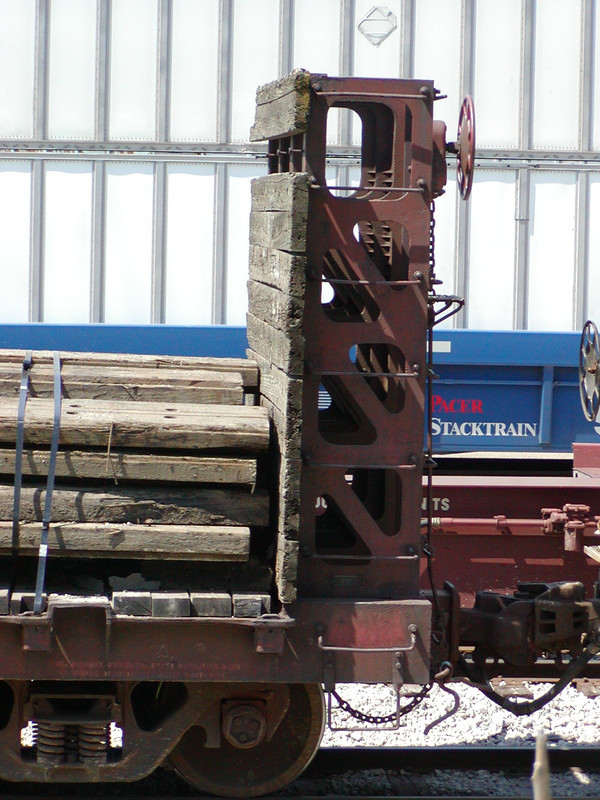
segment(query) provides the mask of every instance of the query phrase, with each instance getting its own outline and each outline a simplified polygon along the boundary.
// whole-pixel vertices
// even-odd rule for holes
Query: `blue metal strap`
[[[54,352],[53,356],[54,370],[54,416],[50,455],[47,480],[41,539],[39,550],[34,607],[33,612],[37,614],[41,613],[45,580],[49,530],[51,520],[52,498],[55,476],[55,472],[60,433],[60,422],[62,399],[61,365],[59,352]]]
[[[15,459],[15,469],[12,526],[12,544],[13,552],[17,551],[18,545],[21,491],[22,481],[22,463],[24,440],[24,427],[25,411],[29,390],[30,371],[33,364],[32,351],[27,351],[22,366],[18,408]]]

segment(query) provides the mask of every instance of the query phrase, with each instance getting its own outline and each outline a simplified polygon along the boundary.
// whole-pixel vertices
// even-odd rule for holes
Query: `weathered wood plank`
[[[222,592],[190,592],[191,612],[192,616],[205,617],[230,617],[232,614],[232,599],[230,594]]]
[[[277,543],[275,573],[275,580],[279,597],[282,603],[291,603],[297,598],[297,580],[299,549],[299,542],[285,538],[282,534],[279,533]]]
[[[185,490],[161,486],[154,489],[135,487],[121,488],[113,487],[102,490],[86,487],[55,488],[52,495],[52,518],[54,522],[122,523],[126,522],[150,524],[154,522],[173,525],[222,525],[267,526],[269,519],[269,504],[267,491],[261,490],[252,492],[247,489],[215,489],[202,487],[192,490]],[[45,487],[22,486],[19,518],[24,522],[41,521],[43,517],[46,495]],[[12,485],[0,485],[0,520],[12,520],[14,489]]]
[[[275,431],[272,443],[272,469],[279,472],[272,488],[274,499],[276,503],[276,522],[277,542],[275,568],[275,580],[280,600],[285,603],[293,602],[296,597],[299,537],[300,485],[302,466],[301,454],[303,381],[299,378],[292,378],[264,360],[261,355],[255,354],[261,373],[261,403],[269,412]]]
[[[249,311],[252,315],[273,327],[293,337],[301,332],[302,320],[304,308],[304,299],[286,293],[262,283],[249,280],[248,285]]]
[[[62,445],[86,445],[106,448],[110,447],[175,448],[202,450],[232,448],[241,452],[258,452],[268,447],[269,427],[266,412],[261,407],[197,405],[164,405],[149,403],[93,401],[89,400],[73,401],[63,401],[60,440]],[[25,443],[30,444],[47,444],[51,441],[54,403],[50,400],[31,398],[26,406]],[[17,423],[17,400],[7,399],[0,407],[0,441],[15,442]]]
[[[235,593],[232,595],[233,607],[233,617],[250,618],[261,616],[264,613],[270,613],[271,601],[270,595],[261,593],[257,594],[247,593]]]
[[[250,218],[250,228],[249,237],[250,245],[255,245],[277,249],[294,253],[306,253],[306,216],[300,212],[297,216],[291,212],[277,211],[251,211]]]
[[[304,70],[294,70],[292,73],[279,80],[269,83],[258,88],[256,95],[256,109],[255,120],[250,133],[250,142],[269,138],[286,136],[291,134],[305,131],[308,125],[310,98],[310,73]]]
[[[168,420],[174,419],[180,416],[205,418],[218,417],[223,420],[231,418],[240,419],[251,418],[254,412],[243,407],[232,405],[194,404],[190,403],[149,401],[141,403],[134,401],[121,401],[76,399],[64,398],[62,405],[62,409],[65,414],[76,413],[89,413],[94,410],[97,414],[121,416],[127,418],[131,416],[139,417],[143,415],[153,417],[164,417]],[[43,408],[51,405],[45,398],[31,398],[32,407]],[[8,398],[6,402],[15,402]]]
[[[217,526],[193,526],[110,524],[102,525],[72,522],[50,525],[48,544],[49,553],[53,556],[176,560],[221,561],[246,561],[249,555],[250,531],[247,527]],[[20,525],[18,540],[18,551],[20,555],[38,555],[41,530],[40,523],[25,523]],[[0,522],[0,553],[11,553],[13,547],[11,522]]]
[[[190,617],[190,598],[188,592],[153,592],[151,595],[152,617]]]
[[[300,428],[302,421],[303,379],[299,377],[291,377],[280,369],[274,364],[269,362],[260,354],[250,351],[261,366],[261,404],[269,409],[270,416],[273,418],[271,406],[275,407],[281,415],[279,421],[284,423],[283,430],[287,430],[286,421],[292,423],[296,428]],[[268,401],[268,407],[263,401]]]
[[[256,388],[258,376],[257,366],[246,359],[157,355],[60,351],[61,363],[63,367],[68,365],[121,366],[126,368],[131,365],[140,368],[150,369],[207,370],[213,372],[231,372],[240,374],[245,388]],[[25,350],[0,349],[0,361],[21,364],[26,354]],[[33,350],[33,364],[53,364],[53,355],[52,351]]]
[[[137,453],[111,449],[108,460],[106,452],[71,450],[58,451],[55,475],[59,477],[101,479],[110,479],[119,482],[133,480],[190,482],[216,484],[245,484],[253,486],[257,479],[257,464],[254,458],[199,457],[187,455],[174,456],[151,453]],[[25,450],[23,457],[23,475],[46,477],[48,470],[49,450]],[[0,474],[13,475],[15,466],[15,449],[0,449]]]
[[[251,280],[263,283],[300,298],[304,298],[307,262],[306,256],[265,247],[254,245],[250,247],[249,262],[249,275]]]
[[[247,313],[247,332],[249,345],[253,351],[288,375],[301,378],[304,368],[304,338],[300,330],[290,335],[287,335],[259,319],[252,314]]]
[[[66,365],[61,370],[63,396],[68,398],[131,401],[150,401],[222,404],[243,404],[244,392],[241,375],[233,372],[218,373],[207,370],[184,370],[164,369],[158,370],[104,366]],[[45,364],[36,364],[30,371],[29,393],[35,397],[54,397],[54,377],[52,368]],[[5,364],[0,361],[0,397],[15,397],[19,394],[21,371],[19,364]]]
[[[250,244],[283,251],[303,254],[306,250],[306,236],[309,199],[309,175],[302,173],[282,173],[263,176],[252,181],[251,189]]]
[[[289,215],[299,215],[304,221],[303,225],[305,228],[309,202],[309,189],[311,176],[307,173],[298,173],[280,173],[270,174],[253,179],[251,183],[251,207],[253,212],[283,212]]]
[[[114,613],[120,615],[143,616],[151,616],[152,612],[152,608],[151,593],[142,591],[116,591],[112,593],[112,605]]]

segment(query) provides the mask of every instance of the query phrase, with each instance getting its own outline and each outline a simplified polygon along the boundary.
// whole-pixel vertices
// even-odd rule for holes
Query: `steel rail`
[[[272,798],[335,798],[342,800],[358,794],[326,794],[328,777],[342,774],[350,792],[352,779],[347,773],[355,773],[358,782],[362,771],[380,770],[393,776],[397,772],[402,784],[380,794],[359,794],[365,800],[379,800],[383,798],[433,798],[451,800],[487,800],[492,797],[499,800],[504,797],[519,800],[519,795],[481,794],[429,793],[424,776],[442,770],[457,773],[485,768],[488,773],[509,772],[515,779],[531,775],[535,754],[535,746],[507,747],[491,745],[487,746],[382,747],[321,748],[303,774],[291,785],[293,796],[288,790],[268,796]],[[194,792],[180,779],[171,773],[160,769],[146,778],[128,785],[126,792],[120,784],[117,792],[120,800],[139,800],[147,797],[156,800],[210,800],[213,796]],[[554,746],[548,745],[549,766],[553,774],[579,768],[591,774],[597,773],[600,753],[600,747],[586,745],[563,747]],[[55,784],[55,792],[46,785],[38,791],[36,784],[29,783],[15,790],[15,784],[0,784],[0,800],[48,800],[49,795],[57,800],[68,800],[81,796],[82,784]],[[85,795],[96,800],[115,800],[115,783],[86,784]],[[425,781],[412,794],[410,775],[422,777]],[[562,800],[560,795],[553,800]]]
[[[433,795],[413,794],[387,794],[383,795],[347,794],[323,794],[322,792],[289,794],[285,792],[281,794],[270,794],[266,796],[271,800],[290,800],[290,796],[297,800],[354,800],[358,796],[363,800],[531,800],[531,795],[498,794],[488,795],[475,795],[437,794]],[[158,795],[146,794],[144,789],[144,794],[133,791],[129,794],[118,793],[119,800],[142,800],[147,797],[153,800],[215,800],[216,795],[208,795],[195,793]],[[47,800],[50,796],[55,800],[68,800],[72,798],[82,796],[80,791],[80,795],[72,794],[0,794],[1,800]],[[85,796],[97,800],[115,800],[115,794],[93,794],[86,789]],[[572,800],[572,797],[557,796],[552,800]]]
[[[535,744],[520,747],[492,745],[420,747],[377,747],[321,748],[303,775],[332,774],[347,770],[355,771],[376,769],[391,770],[405,770],[417,772],[428,772],[436,770],[455,770],[482,769],[482,764],[489,770],[510,769],[524,774],[531,770],[535,755]],[[600,746],[592,745],[555,746],[548,741],[548,753],[551,771],[559,771],[579,767],[590,772],[597,772],[600,764]]]

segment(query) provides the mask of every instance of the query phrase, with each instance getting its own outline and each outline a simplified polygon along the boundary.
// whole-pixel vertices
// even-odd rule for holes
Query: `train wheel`
[[[204,746],[204,730],[198,726],[189,729],[169,756],[169,763],[181,777],[199,790],[226,797],[250,798],[276,791],[295,779],[309,763],[318,749],[324,728],[324,702],[322,688],[317,684],[289,684],[289,706],[272,738],[268,740],[264,738],[254,746],[239,745],[235,746],[222,734],[220,748],[208,748]]]

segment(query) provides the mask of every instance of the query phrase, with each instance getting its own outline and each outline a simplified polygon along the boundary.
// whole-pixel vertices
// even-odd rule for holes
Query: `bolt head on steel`
[[[262,742],[266,733],[266,717],[257,707],[246,704],[241,704],[229,709],[224,716],[222,726],[224,735],[227,741],[234,746],[241,749],[249,749],[256,746]]]

